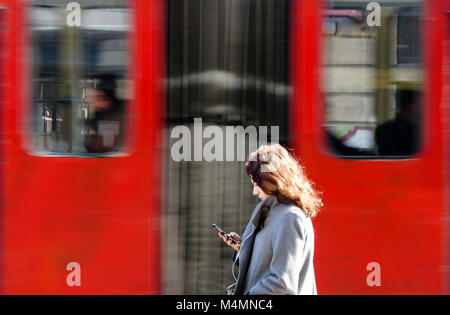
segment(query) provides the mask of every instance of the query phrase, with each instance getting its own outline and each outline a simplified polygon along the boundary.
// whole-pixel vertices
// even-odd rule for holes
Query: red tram
[[[68,0],[0,0],[0,114],[1,120],[0,163],[0,292],[7,294],[39,293],[44,294],[137,294],[190,293],[187,283],[202,273],[201,267],[194,273],[170,259],[171,245],[163,239],[173,236],[169,226],[202,225],[202,221],[181,221],[180,216],[189,216],[189,208],[170,220],[171,192],[167,192],[165,145],[165,130],[170,127],[167,118],[172,112],[166,105],[175,98],[178,92],[164,94],[164,77],[174,78],[168,64],[178,56],[170,43],[196,41],[205,46],[209,37],[182,39],[182,34],[170,30],[167,20],[188,16],[159,0],[101,1],[79,0],[82,26],[78,28],[66,21]],[[411,1],[421,18],[419,47],[423,79],[411,79],[412,72],[400,72],[398,63],[391,69],[391,58],[383,56],[383,31],[374,31],[364,25],[367,11],[361,20],[354,10],[355,3],[365,9],[365,1],[335,1],[341,4],[328,9],[326,0],[290,1],[286,9],[290,16],[289,78],[293,93],[287,106],[289,144],[301,158],[312,178],[323,192],[325,208],[313,222],[316,233],[315,260],[316,280],[319,294],[448,294],[450,290],[449,196],[450,128],[449,114],[450,4],[443,0]],[[374,130],[392,108],[378,109],[383,99],[394,99],[399,86],[422,90],[420,146],[410,155],[344,154],[333,153],[326,139],[328,131],[347,132],[349,124],[339,117],[352,121],[350,134],[363,130]],[[113,87],[125,91],[121,101],[126,105],[119,119],[112,118],[103,127],[88,118],[96,112],[89,100],[101,104],[109,94],[112,84],[103,78],[105,73],[114,73]],[[376,64],[366,61],[356,64],[345,60],[345,53],[332,54],[346,45],[345,39],[356,39],[352,44],[358,50],[362,42],[374,45]],[[365,99],[375,110],[377,119],[352,117],[354,111],[332,116],[341,99],[348,105]],[[367,76],[375,80],[376,89],[367,91],[365,86],[350,91],[336,80],[323,84],[324,78],[349,74],[342,81],[352,81],[352,89]],[[216,22],[208,17],[208,5],[217,4],[212,10],[218,15],[222,6],[228,9],[228,1],[193,1],[203,10],[199,20],[206,24]],[[100,149],[88,141],[100,130],[111,133],[111,146]],[[67,281],[71,261],[81,265],[81,285],[69,286]],[[379,265],[381,284],[370,286],[367,281],[372,261]],[[171,292],[165,276],[170,273],[187,278]],[[398,26],[396,60],[405,60],[411,66],[411,54],[401,52]],[[176,254],[189,256],[191,246],[202,246],[203,239],[199,236]],[[232,29],[234,16],[217,22],[217,30]],[[407,6],[404,1],[378,1],[383,6]],[[347,30],[347,34],[323,42],[324,32],[333,36]],[[191,51],[189,57],[201,63],[203,59]],[[349,27],[356,19],[359,36]],[[387,74],[391,79],[385,87],[382,77]],[[394,16],[398,9],[382,11]],[[274,1],[267,1],[267,7],[275,7]],[[230,229],[239,227],[227,222]],[[402,23],[396,15],[395,25]],[[361,57],[369,55],[363,48]],[[203,259],[199,251],[196,261]],[[380,23],[393,22],[382,18]]]

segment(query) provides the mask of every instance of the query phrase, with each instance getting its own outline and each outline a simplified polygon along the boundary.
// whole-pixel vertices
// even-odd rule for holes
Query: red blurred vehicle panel
[[[2,216],[3,225],[2,234],[2,292],[8,294],[14,293],[108,294],[113,293],[160,294],[160,241],[159,236],[160,192],[160,134],[163,114],[162,95],[155,81],[161,78],[164,64],[162,38],[163,24],[162,3],[158,1],[133,0],[134,26],[131,51],[132,68],[130,72],[135,82],[135,97],[131,104],[131,113],[127,122],[130,148],[126,155],[119,157],[92,158],[35,156],[26,151],[24,144],[28,135],[25,128],[28,107],[26,102],[29,89],[26,48],[29,37],[26,18],[26,1],[3,1],[6,11],[6,71],[9,75],[5,79],[2,104],[2,124],[5,139],[2,148],[2,154],[5,164],[2,174],[3,185]],[[69,287],[66,283],[67,272],[66,267],[72,261],[81,265],[81,287]]]
[[[315,220],[316,240],[315,260],[317,283],[319,294],[448,294],[448,250],[446,236],[448,232],[448,203],[445,199],[448,193],[448,146],[446,135],[448,126],[444,125],[444,117],[448,116],[443,99],[442,63],[443,59],[442,44],[446,22],[444,18],[445,1],[427,1],[424,14],[433,17],[426,19],[423,41],[425,49],[425,102],[423,115],[425,131],[422,150],[412,159],[400,160],[347,160],[334,157],[325,146],[325,136],[321,128],[325,114],[320,95],[321,15],[321,1],[300,1],[293,12],[296,23],[293,30],[295,46],[293,53],[293,84],[295,91],[292,113],[298,123],[291,126],[294,140],[293,145],[320,187],[324,187],[324,213]],[[381,286],[368,286],[366,282],[367,265],[372,262],[379,263],[381,270]]]

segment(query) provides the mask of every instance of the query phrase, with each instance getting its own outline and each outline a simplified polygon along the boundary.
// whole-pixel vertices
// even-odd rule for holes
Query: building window
[[[421,45],[419,29],[420,23],[420,10],[416,7],[408,7],[403,10],[399,11],[398,20],[397,47],[397,59],[399,64],[412,63],[420,63],[421,53]]]

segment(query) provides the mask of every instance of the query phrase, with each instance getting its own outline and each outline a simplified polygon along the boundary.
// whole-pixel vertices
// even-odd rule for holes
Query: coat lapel
[[[245,279],[250,262],[251,257],[254,243],[256,235],[263,226],[263,222],[268,215],[271,208],[279,204],[277,199],[274,195],[270,195],[264,200],[259,202],[255,208],[253,218],[251,219],[252,229],[249,235],[244,238],[241,248],[239,258],[239,273],[235,291],[235,295],[242,295],[244,287]]]

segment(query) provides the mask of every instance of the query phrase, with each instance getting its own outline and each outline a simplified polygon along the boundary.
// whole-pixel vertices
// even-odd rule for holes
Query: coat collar
[[[270,210],[280,204],[280,203],[275,195],[269,195],[267,198],[259,202],[256,207],[255,210],[256,213],[252,221],[252,224],[257,228],[260,224],[261,216],[265,217],[264,218],[268,216]]]
[[[271,209],[281,204],[290,204],[294,203],[293,201],[287,198],[280,194],[278,199],[276,195],[269,195],[266,199],[259,202],[255,208],[254,212],[255,214],[252,220],[252,224],[256,227],[260,226],[261,215],[263,215],[262,221],[263,223],[265,219],[269,214],[270,209]],[[281,202],[278,200],[280,198]]]

